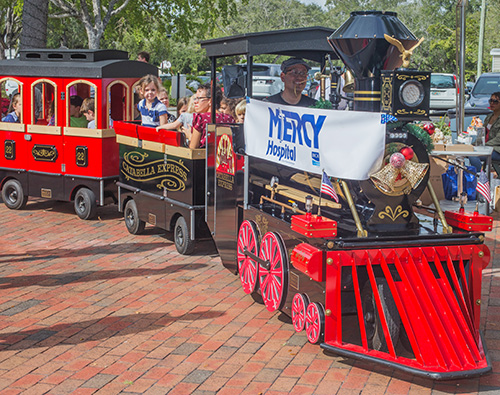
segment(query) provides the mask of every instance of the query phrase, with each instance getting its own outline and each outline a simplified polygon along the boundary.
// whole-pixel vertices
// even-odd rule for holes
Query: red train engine
[[[378,363],[432,379],[448,379],[481,375],[492,370],[480,332],[481,272],[489,263],[490,253],[484,243],[484,230],[491,230],[491,217],[462,213],[472,219],[472,227],[449,225],[429,182],[429,152],[432,148],[423,131],[411,122],[428,118],[429,73],[401,67],[403,54],[383,34],[400,42],[403,48],[410,48],[418,41],[392,12],[357,12],[328,38],[338,55],[355,76],[354,111],[304,109],[248,100],[244,127],[210,125],[208,130],[206,220],[225,267],[239,274],[244,292],[260,296],[269,311],[279,310],[290,316],[297,332],[305,329],[308,340],[331,352]],[[262,53],[273,53],[315,60],[304,40],[297,42],[295,48],[283,43],[283,36],[271,31],[268,35],[248,35],[211,40],[203,43],[215,66],[218,57],[245,54],[249,57]],[[415,208],[416,202],[426,188],[433,198],[437,218],[422,215]],[[339,202],[319,192],[329,180]],[[397,117],[399,122],[384,123],[389,115]],[[325,181],[324,172],[333,177]]]
[[[0,122],[0,138],[2,150],[0,157],[0,184],[4,203],[11,209],[22,209],[30,196],[66,201],[74,201],[75,211],[80,218],[87,219],[96,216],[96,208],[108,201],[116,201],[116,189],[115,182],[118,178],[119,160],[118,147],[112,125],[113,120],[133,119],[133,86],[144,74],[157,74],[156,66],[129,60],[127,52],[112,50],[29,49],[20,51],[20,58],[0,61],[0,83],[2,95],[2,103],[6,104],[16,95],[22,106],[17,122]],[[88,128],[84,118],[76,113],[73,97],[93,98],[95,102],[95,128]]]

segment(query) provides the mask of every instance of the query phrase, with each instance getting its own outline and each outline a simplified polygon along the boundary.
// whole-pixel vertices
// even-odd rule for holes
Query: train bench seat
[[[185,147],[185,136],[183,133],[173,130],[162,130],[158,132],[152,127],[142,126],[139,121],[116,121],[114,124],[115,133],[119,136],[123,136],[140,140],[164,144],[176,147]]]

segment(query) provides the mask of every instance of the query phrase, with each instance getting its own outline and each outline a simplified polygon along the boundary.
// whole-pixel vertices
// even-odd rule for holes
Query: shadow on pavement
[[[31,250],[18,254],[7,253],[9,254],[0,254],[0,263],[5,262],[18,262],[45,259],[54,259],[64,257],[100,256],[110,254],[118,254],[123,255],[139,251],[148,251],[153,249],[166,247],[165,243],[160,242],[158,243],[121,243],[105,245],[93,246],[82,248],[73,249],[59,248],[49,249]],[[4,260],[1,258],[7,258]]]
[[[206,264],[196,263],[188,263],[184,264],[175,264],[159,269],[129,269],[125,268],[116,270],[103,270],[89,271],[73,272],[61,274],[51,274],[31,275],[4,277],[0,278],[0,289],[4,289],[28,286],[35,285],[47,287],[52,287],[59,286],[71,283],[78,283],[121,278],[140,277],[156,275],[168,274],[181,271],[196,270],[207,266]]]
[[[167,313],[144,313],[119,316],[110,316],[103,318],[85,321],[57,324],[40,329],[36,329],[14,332],[8,332],[0,334],[0,350],[21,350],[39,347],[52,347],[58,344],[78,344],[98,340],[138,333],[146,331],[159,330],[176,320],[193,321],[216,318],[226,314],[222,311],[201,311],[187,313],[180,316],[171,316]]]

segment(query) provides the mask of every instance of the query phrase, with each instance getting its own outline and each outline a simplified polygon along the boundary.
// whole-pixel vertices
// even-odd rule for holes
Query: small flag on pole
[[[320,193],[324,193],[328,195],[332,198],[333,198],[338,204],[339,200],[338,196],[329,179],[325,172],[323,171],[321,186]]]
[[[489,181],[484,171],[482,170],[481,169],[477,182],[476,190],[489,202],[487,203],[492,203],[490,187]]]

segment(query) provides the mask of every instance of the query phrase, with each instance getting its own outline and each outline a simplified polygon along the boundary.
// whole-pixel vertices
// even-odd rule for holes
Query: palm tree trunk
[[[47,44],[47,26],[48,8],[49,0],[24,0],[24,3],[22,19],[22,30],[20,40],[20,49],[29,48],[45,48]]]

